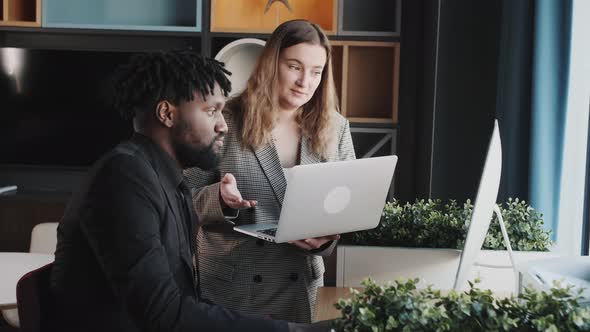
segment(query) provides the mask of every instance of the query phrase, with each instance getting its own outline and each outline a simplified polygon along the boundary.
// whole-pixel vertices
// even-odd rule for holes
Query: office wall
[[[436,57],[432,154],[431,173],[431,198],[452,198],[461,201],[475,197],[492,128],[496,105],[498,60],[501,30],[501,1],[444,0],[438,0],[438,25],[436,43]]]

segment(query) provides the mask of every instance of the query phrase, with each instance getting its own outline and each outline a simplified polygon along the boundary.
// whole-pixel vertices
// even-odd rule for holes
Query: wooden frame
[[[0,26],[38,27],[41,26],[41,0],[2,0],[2,17],[0,17]]]
[[[338,90],[341,113],[352,122],[363,123],[375,123],[396,124],[398,119],[399,71],[400,45],[396,42],[332,41],[333,51],[333,66],[335,85]]]
[[[210,21],[210,32],[219,32],[256,33],[270,33],[280,24],[291,19],[300,18],[307,19],[321,26],[327,34],[335,34],[337,30],[338,0],[299,0],[290,2],[293,9],[293,14],[283,5],[279,3],[273,3],[268,12],[264,13],[267,0],[211,0]]]

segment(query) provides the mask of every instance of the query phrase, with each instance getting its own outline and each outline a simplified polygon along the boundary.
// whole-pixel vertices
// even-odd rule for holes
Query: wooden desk
[[[340,311],[335,308],[334,305],[341,298],[351,298],[350,287],[320,287],[318,290],[317,297],[316,314],[315,321],[319,321],[333,319],[341,317]]]

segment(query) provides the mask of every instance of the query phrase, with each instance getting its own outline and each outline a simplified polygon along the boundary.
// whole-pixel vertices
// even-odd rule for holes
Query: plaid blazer
[[[330,254],[336,243],[320,253],[307,251],[290,244],[274,244],[232,231],[233,225],[225,219],[220,205],[219,180],[225,173],[232,173],[236,178],[238,188],[245,199],[255,199],[259,202],[255,208],[240,211],[238,218],[232,220],[237,224],[272,222],[278,220],[286,187],[286,179],[273,143],[254,151],[241,145],[234,116],[239,116],[238,112],[229,111],[225,115],[228,127],[218,170],[214,172],[206,172],[196,168],[184,171],[188,181],[194,189],[193,200],[200,223],[197,239],[198,266],[203,297],[223,306],[245,313],[267,314],[274,318],[297,322],[311,322],[315,311],[317,288],[323,285],[324,264],[321,255]],[[313,153],[308,139],[302,138],[300,149],[300,164],[307,164],[338,160],[354,159],[355,155],[348,121],[334,111],[335,135],[328,158],[324,159]]]

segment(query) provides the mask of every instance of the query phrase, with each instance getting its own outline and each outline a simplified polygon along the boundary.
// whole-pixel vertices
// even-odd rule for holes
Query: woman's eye
[[[320,71],[315,71],[317,72],[313,72],[314,77],[315,76],[318,76],[322,74],[322,72]]]
[[[299,67],[294,65],[289,65],[289,68],[295,70],[299,70]]]
[[[216,109],[211,109],[207,111],[208,116],[214,116],[216,111]]]

